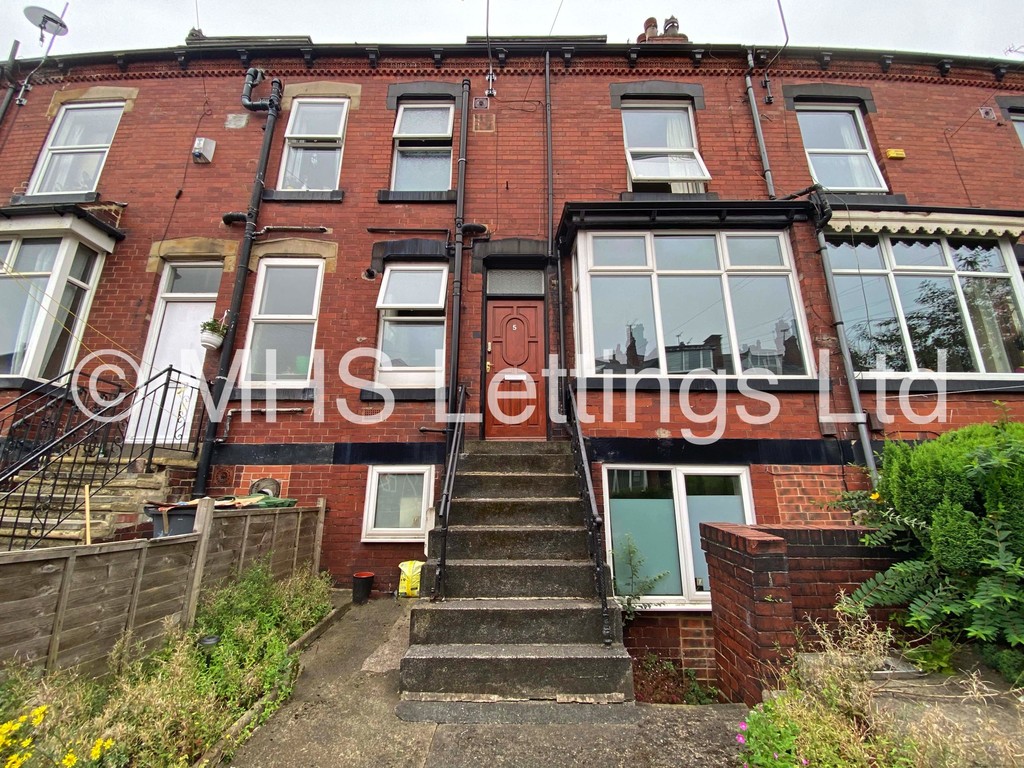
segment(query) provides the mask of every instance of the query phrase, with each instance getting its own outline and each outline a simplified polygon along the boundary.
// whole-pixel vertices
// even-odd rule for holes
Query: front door
[[[214,317],[217,290],[222,272],[221,264],[191,264],[187,265],[168,265],[161,294],[152,321],[145,359],[140,371],[140,384],[170,366],[195,378],[175,377],[165,398],[158,391],[166,379],[156,379],[134,409],[128,431],[128,442],[145,442],[154,437],[158,444],[177,444],[189,436],[199,394],[194,385],[202,379],[205,354],[199,343],[199,324]]]
[[[544,301],[535,299],[493,300],[488,301],[487,326],[488,330],[484,397],[485,403],[485,436],[489,439],[527,440],[544,439],[546,435],[546,392],[542,372],[544,364]]]

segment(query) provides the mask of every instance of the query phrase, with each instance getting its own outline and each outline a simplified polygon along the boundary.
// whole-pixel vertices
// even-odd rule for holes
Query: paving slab
[[[656,768],[704,768],[735,765],[735,727],[747,710],[740,705],[688,706],[639,705],[619,708],[614,716],[594,705],[558,705],[546,703],[487,705],[438,705],[435,722],[429,720],[430,702],[400,702],[397,668],[408,644],[409,616],[413,601],[381,598],[351,609],[302,655],[302,667],[292,698],[238,750],[230,764],[242,768],[317,768],[342,764],[349,768],[480,768],[538,768],[592,765]],[[419,716],[412,722],[400,719],[395,710],[414,705]]]

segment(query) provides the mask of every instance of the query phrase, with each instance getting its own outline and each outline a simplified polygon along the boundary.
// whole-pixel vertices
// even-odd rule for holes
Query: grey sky
[[[196,19],[206,35],[310,35],[315,43],[458,43],[485,30],[485,0],[247,0],[71,0],[65,18],[71,32],[54,43],[53,54],[180,46]],[[1008,59],[1024,63],[1024,55],[1005,52],[1011,46],[1024,46],[1024,2],[1015,0],[782,0],[793,45],[920,51]],[[491,35],[605,34],[610,42],[621,43],[636,39],[647,16],[680,18],[680,29],[695,43],[779,45],[785,39],[776,0],[562,0],[560,13],[558,0],[491,0],[490,29]],[[59,14],[66,0],[0,0],[0,58],[6,59],[15,38],[21,42],[20,58],[34,58],[43,54],[38,34],[21,12],[26,5],[41,5]]]

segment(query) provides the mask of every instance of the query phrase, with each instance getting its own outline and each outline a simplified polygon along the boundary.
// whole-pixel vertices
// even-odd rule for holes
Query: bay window
[[[710,374],[729,375],[767,371],[780,376],[807,376],[807,344],[800,302],[796,293],[787,245],[783,236],[775,233],[656,233],[594,233],[581,238],[576,286],[581,317],[581,357],[585,374],[612,375],[616,374],[667,375],[686,374],[703,369]]]
[[[713,522],[753,524],[753,509],[748,470],[744,468],[718,466],[714,467],[626,466],[607,465],[604,469],[605,507],[607,514],[606,546],[613,575],[614,592],[618,595],[636,595],[638,586],[645,582],[654,584],[641,597],[653,607],[709,606],[713,590],[700,540],[699,524]]]
[[[893,235],[828,237],[828,251],[847,339],[857,368],[863,371],[878,370],[894,372],[943,371],[954,373],[1024,373],[1024,326],[1022,322],[1020,274],[1006,242],[987,239]]]

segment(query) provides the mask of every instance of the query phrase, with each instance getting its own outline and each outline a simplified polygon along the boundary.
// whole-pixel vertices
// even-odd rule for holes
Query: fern
[[[905,604],[938,575],[933,562],[926,560],[909,560],[894,564],[888,569],[870,578],[858,587],[851,595],[851,600],[867,607],[894,606]]]

